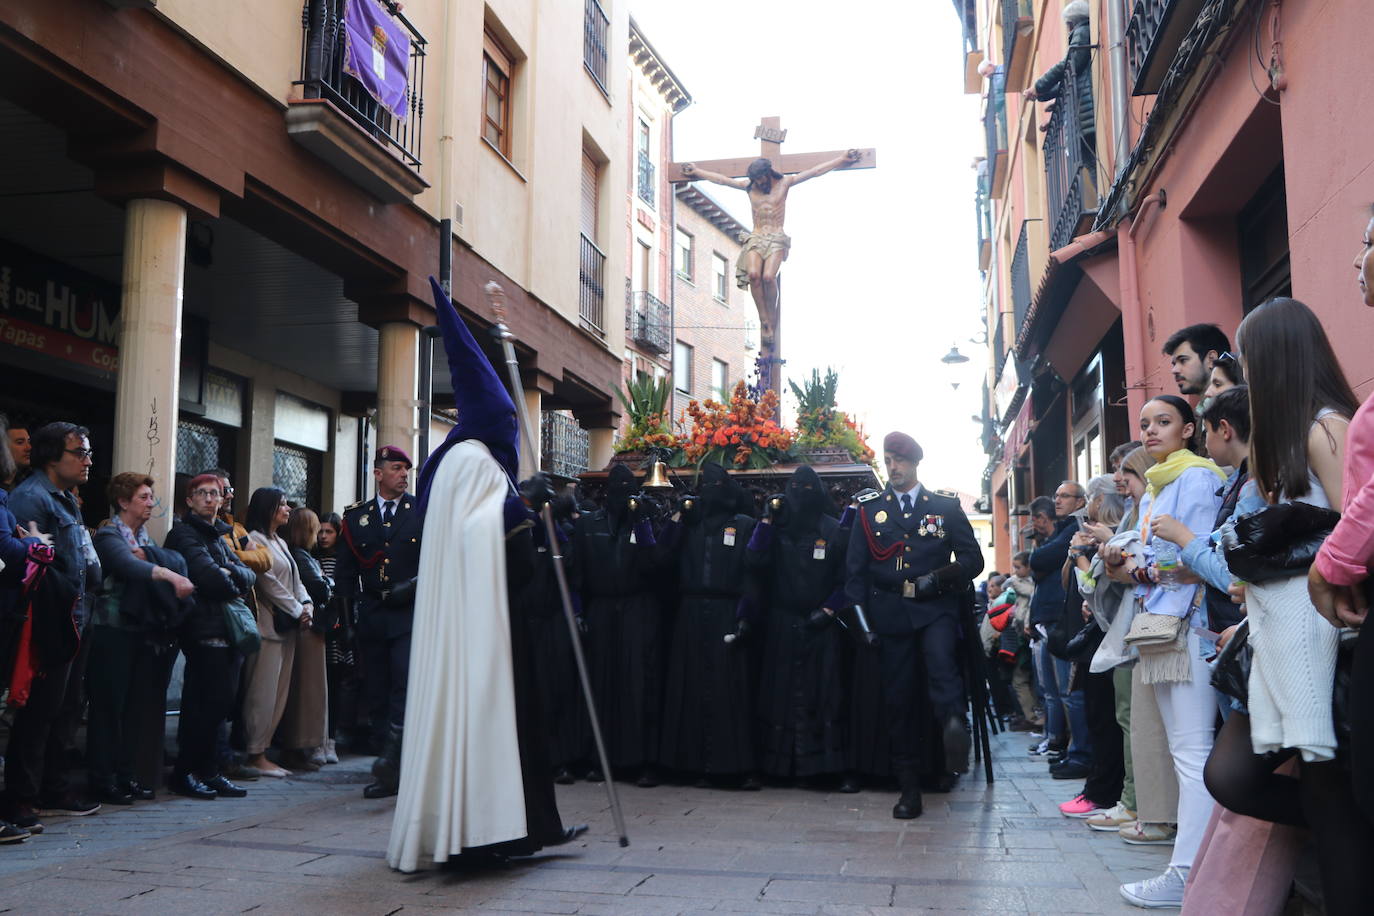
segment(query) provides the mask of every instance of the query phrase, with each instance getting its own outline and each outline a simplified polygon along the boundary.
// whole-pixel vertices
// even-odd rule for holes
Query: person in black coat
[[[746,645],[724,637],[737,633],[747,586],[746,551],[756,520],[737,511],[740,504],[739,487],[722,465],[708,464],[702,468],[700,492],[691,511],[666,523],[659,547],[675,572],[676,591],[680,597],[669,651],[660,763],[669,768],[701,777],[743,777],[745,788],[758,788],[752,749],[752,721]]]
[[[859,505],[859,522],[847,550],[847,599],[865,607],[873,631],[879,635],[884,701],[893,764],[902,792],[892,814],[897,819],[915,818],[922,813],[919,779],[922,722],[918,718],[919,694],[923,689],[942,728],[947,773],[966,770],[970,742],[966,717],[967,704],[956,651],[963,595],[984,566],[981,550],[956,495],[928,491],[917,479],[917,468],[923,454],[919,445],[908,435],[896,431],[885,438],[884,447],[889,484],[885,492],[865,497]],[[924,684],[916,678],[918,655],[925,661]]]
[[[834,615],[848,605],[844,592],[845,565],[849,528],[825,513],[829,501],[818,474],[805,465],[794,472],[782,497],[769,500],[768,513],[755,528],[748,547],[749,564],[760,573],[767,617],[764,653],[757,705],[761,770],[771,776],[807,778],[845,770],[845,695],[841,664],[843,636]]]
[[[639,482],[625,465],[616,465],[609,474],[606,507],[581,517],[574,526],[567,573],[582,622],[595,701],[602,724],[611,767],[638,770],[641,785],[656,785],[663,692],[662,611],[654,590],[655,540],[644,500],[637,496]],[[597,767],[587,774],[594,782],[602,777]]]
[[[230,634],[226,621],[225,602],[247,596],[257,576],[240,561],[223,536],[233,529],[217,517],[222,498],[218,476],[203,474],[189,481],[187,501],[189,510],[167,536],[165,545],[181,554],[186,561],[189,577],[196,587],[194,607],[180,628],[180,644],[186,662],[177,739],[177,765],[168,787],[174,792],[193,798],[242,797],[247,793],[219,773],[217,738],[220,724],[229,716],[241,657],[229,641]]]
[[[1072,95],[1077,106],[1078,126],[1084,164],[1093,162],[1095,155],[1095,108],[1092,90],[1091,58],[1092,42],[1088,4],[1083,0],[1075,0],[1065,7],[1062,16],[1069,33],[1068,46],[1065,57],[1047,70],[1032,86],[1023,91],[1023,97],[1030,101],[1056,101],[1057,105],[1069,104],[1070,86],[1075,90]]]

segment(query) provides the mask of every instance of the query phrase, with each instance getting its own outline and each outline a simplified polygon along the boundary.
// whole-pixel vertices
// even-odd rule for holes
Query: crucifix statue
[[[760,157],[670,164],[667,178],[674,183],[703,180],[749,192],[753,224],[736,265],[736,285],[750,290],[758,310],[760,325],[760,390],[781,390],[780,289],[779,271],[790,250],[791,240],[783,230],[787,194],[792,186],[836,169],[869,168],[876,166],[876,151],[872,149],[782,155],[780,146],[787,136],[777,117],[768,117],[755,129],[755,137],[761,141]]]

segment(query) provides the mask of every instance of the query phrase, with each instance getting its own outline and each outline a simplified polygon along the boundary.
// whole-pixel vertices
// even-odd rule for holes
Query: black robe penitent
[[[747,647],[739,643],[727,644],[723,637],[736,631],[740,603],[749,585],[745,554],[755,521],[746,515],[716,515],[665,528],[661,549],[674,557],[677,590],[680,598],[671,640],[664,706],[661,763],[673,769],[694,774],[725,775],[746,774],[754,769]]]

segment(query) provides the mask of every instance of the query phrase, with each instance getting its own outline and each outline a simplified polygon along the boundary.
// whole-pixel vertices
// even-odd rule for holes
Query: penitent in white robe
[[[527,827],[517,735],[505,565],[503,503],[509,491],[507,476],[482,443],[470,439],[454,446],[443,456],[432,481],[425,518],[415,604],[399,790],[387,857],[391,867],[408,872],[427,862],[444,862],[464,849],[524,838]]]

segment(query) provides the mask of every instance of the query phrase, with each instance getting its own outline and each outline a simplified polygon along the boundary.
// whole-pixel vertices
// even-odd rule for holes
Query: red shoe
[[[1087,799],[1084,795],[1080,794],[1070,801],[1059,805],[1062,816],[1081,819],[1094,816],[1108,810]]]

